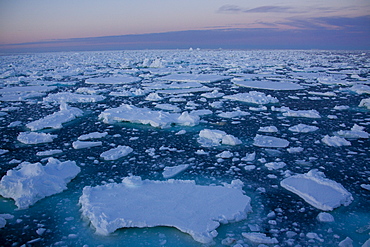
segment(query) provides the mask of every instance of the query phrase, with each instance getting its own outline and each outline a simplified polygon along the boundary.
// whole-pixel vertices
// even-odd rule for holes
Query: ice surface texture
[[[74,161],[66,161],[62,162],[54,158],[49,158],[48,163],[44,166],[38,162],[33,164],[26,162],[22,163],[14,169],[8,171],[6,175],[1,178],[0,185],[0,195],[6,198],[11,198],[15,200],[15,204],[19,209],[23,209],[27,208],[39,200],[51,195],[62,192],[63,190],[67,189],[66,185],[81,171]]]
[[[296,194],[302,198],[308,203],[317,208],[326,211],[330,211],[342,205],[348,206],[352,202],[353,198],[350,192],[349,192],[340,184],[332,180],[325,178],[324,174],[315,169],[304,174],[300,174],[289,177],[281,181],[281,186],[290,191]]]
[[[209,243],[217,234],[216,228],[222,223],[224,224],[229,222],[242,220],[247,217],[247,213],[251,211],[250,198],[243,194],[241,180],[235,180],[230,184],[226,184],[223,186],[204,186],[196,185],[194,181],[184,180],[175,180],[161,181],[143,180],[139,177],[134,176],[124,178],[121,184],[114,183],[93,187],[88,186],[83,189],[83,193],[79,201],[81,205],[83,215],[89,219],[96,230],[97,234],[107,235],[120,228],[127,227],[147,227],[164,226],[175,227],[181,231],[189,234],[197,241],[203,243]]]

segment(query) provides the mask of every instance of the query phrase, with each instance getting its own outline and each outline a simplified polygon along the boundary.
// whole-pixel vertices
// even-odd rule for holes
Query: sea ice
[[[100,141],[95,142],[89,141],[83,141],[77,140],[72,143],[73,148],[76,149],[81,149],[94,147],[98,146],[102,146],[102,142]]]
[[[271,136],[266,136],[257,134],[254,139],[254,141],[253,145],[259,147],[278,148],[283,148],[289,146],[289,141],[288,141],[284,139]]]
[[[51,156],[57,154],[63,153],[63,151],[59,149],[56,149],[52,150],[40,151],[35,154],[38,156]]]
[[[324,212],[320,212],[317,217],[317,220],[321,222],[333,222],[335,221],[333,216],[331,214]]]
[[[60,106],[60,111],[56,112],[41,119],[26,124],[26,128],[27,127],[33,131],[35,131],[47,128],[58,129],[62,128],[62,124],[73,120],[77,117],[79,117],[83,115],[83,111],[77,108],[71,107],[69,107],[66,103],[62,103]]]
[[[97,102],[101,101],[105,99],[105,97],[101,95],[91,95],[79,94],[67,92],[61,92],[54,94],[50,94],[46,97],[44,99],[45,102],[51,102],[60,103],[64,102],[71,103],[82,103]]]
[[[197,140],[199,144],[200,144],[204,147],[208,147],[217,146],[221,144],[228,145],[238,145],[242,143],[240,140],[232,135],[228,135],[225,131],[215,130],[205,129],[201,131],[200,130],[199,137]]]
[[[271,96],[272,95],[267,95],[261,92],[253,91],[246,93],[240,93],[232,95],[229,95],[223,96],[223,98],[231,100],[244,102],[254,104],[261,105],[273,103],[277,103],[280,101],[276,98]]]
[[[182,164],[180,165],[169,167],[168,166],[164,167],[164,170],[162,174],[164,178],[170,178],[175,176],[188,168],[190,166],[187,164]]]
[[[17,136],[17,140],[25,144],[36,144],[52,142],[57,136],[58,135],[52,135],[47,133],[29,132],[22,132]]]
[[[154,111],[147,108],[139,108],[135,106],[126,104],[123,104],[119,107],[106,110],[99,115],[99,118],[103,120],[103,122],[108,123],[113,123],[117,121],[124,121],[136,123],[149,124],[154,127],[158,127],[163,128],[169,127],[173,124],[176,124],[188,126],[193,126],[199,124],[199,116],[195,114],[184,112],[181,114],[175,113],[171,113],[160,111]]]
[[[111,149],[102,153],[102,154],[99,156],[105,160],[116,160],[122,157],[126,156],[134,150],[131,147],[127,146],[118,146],[118,147]]]
[[[290,82],[285,82],[279,81],[281,82],[273,81],[234,81],[234,85],[235,84],[239,86],[251,88],[265,89],[270,90],[297,90],[304,89],[304,87],[303,87],[298,84]]]
[[[369,138],[369,133],[368,133],[365,131],[364,130],[365,128],[356,124],[354,124],[354,126],[349,131],[347,130],[343,130],[336,132],[335,131],[335,135],[348,139],[357,139],[362,138],[364,139]]]
[[[159,78],[162,80],[174,81],[181,82],[190,82],[209,83],[221,81],[228,80],[232,78],[231,76],[225,76],[210,74],[173,74]]]
[[[209,98],[219,98],[225,95],[224,94],[224,93],[217,91],[219,90],[214,90],[214,91],[206,93],[201,94],[202,97]]]
[[[251,232],[247,233],[242,233],[242,236],[249,240],[250,241],[257,244],[277,244],[278,242],[279,241],[275,238],[273,238],[266,236],[266,234],[258,232]]]
[[[86,80],[85,83],[88,84],[109,84],[113,85],[128,84],[136,83],[141,81],[141,78],[137,77],[133,77],[128,75],[125,76],[121,75],[123,76],[115,77],[96,78],[91,78]]]
[[[82,141],[94,139],[98,139],[103,138],[109,134],[106,132],[93,132],[91,133],[85,134],[78,137],[78,140]]]
[[[220,117],[225,118],[235,118],[237,117],[250,115],[250,113],[248,112],[243,111],[239,110],[235,110],[237,111],[225,112],[223,112],[217,115]]]
[[[326,178],[324,174],[316,169],[312,169],[308,173],[295,175],[287,178],[281,181],[280,184],[282,187],[298,195],[308,203],[317,208],[324,211],[330,211],[342,205],[348,206],[352,202],[353,198],[350,192],[349,192],[340,184],[332,180]]]
[[[224,186],[206,186],[196,185],[194,181],[174,180],[162,181],[142,180],[140,177],[134,176],[124,178],[120,184],[114,183],[93,187],[87,186],[83,189],[83,193],[79,201],[82,211],[83,216],[90,220],[95,229],[97,234],[107,235],[120,228],[131,227],[149,227],[162,226],[175,227],[181,231],[189,234],[197,241],[201,243],[210,243],[217,234],[216,228],[218,228],[221,223],[225,224],[230,222],[243,220],[247,217],[247,213],[251,211],[250,198],[244,194],[241,188],[243,183],[239,180],[235,180],[230,184],[224,184]]]
[[[1,149],[0,150],[0,155],[2,155],[8,152],[9,152],[9,150]]]
[[[277,127],[273,126],[266,126],[264,127],[260,127],[258,131],[260,132],[273,133],[278,132],[278,131]]]
[[[0,195],[6,198],[12,198],[19,209],[23,209],[27,208],[39,200],[51,195],[62,192],[63,190],[67,189],[66,185],[81,171],[74,161],[66,161],[62,162],[54,158],[49,158],[48,163],[44,166],[39,163],[32,164],[28,162],[23,162],[14,169],[7,171],[6,175],[1,178],[0,185]]]
[[[286,166],[286,163],[284,162],[271,162],[263,164],[270,170],[275,170],[280,169]]]
[[[312,118],[321,118],[320,113],[315,110],[300,110],[294,111],[296,110],[285,109],[283,113],[283,116],[291,117],[295,117]]]
[[[304,124],[297,124],[299,125],[295,125],[289,128],[289,131],[302,133],[306,133],[315,131],[319,129],[318,127]]]
[[[367,107],[365,108],[370,109],[370,98],[366,98],[368,99],[362,99],[360,102],[359,107]]]
[[[351,142],[350,142],[343,138],[338,136],[332,136],[326,135],[320,140],[324,143],[329,146],[337,147],[344,146],[351,146]]]

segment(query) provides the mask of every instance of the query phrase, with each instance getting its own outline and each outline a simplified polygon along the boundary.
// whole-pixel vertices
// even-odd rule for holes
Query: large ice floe
[[[57,138],[57,135],[53,135],[48,133],[28,132],[22,132],[17,136],[17,140],[25,144],[37,144],[44,143],[53,142],[54,139]]]
[[[198,114],[194,114],[186,112],[181,113],[183,114],[176,113],[172,113],[160,111],[154,111],[147,108],[141,108],[131,105],[123,104],[119,107],[106,110],[99,115],[99,118],[103,120],[103,122],[107,123],[122,122],[129,122],[136,123],[149,124],[154,127],[158,127],[163,128],[169,127],[173,124],[176,124],[188,126],[193,126],[198,124],[200,120]]]
[[[204,147],[209,147],[221,145],[221,144],[226,145],[232,145],[232,146],[241,144],[242,143],[238,138],[223,131],[219,130],[203,129],[205,130],[200,131],[199,136],[197,140],[199,144],[200,144]]]
[[[287,178],[281,181],[280,184],[282,187],[298,195],[308,203],[317,208],[326,211],[330,211],[342,205],[346,206],[350,204],[353,199],[352,194],[345,189],[342,185],[336,182],[325,177],[325,175],[317,170],[314,169],[309,171],[308,173],[295,175]]]
[[[270,95],[267,95],[261,92],[253,91],[246,93],[240,93],[232,95],[229,95],[223,96],[223,98],[231,100],[240,101],[248,103],[261,105],[273,103],[278,103],[279,101],[278,99]]]
[[[286,140],[281,138],[270,136],[261,135],[257,134],[254,139],[253,145],[258,147],[277,148],[283,148],[289,146],[289,141]]]
[[[71,103],[82,103],[97,102],[101,101],[105,99],[105,97],[101,95],[91,95],[81,94],[66,92],[61,92],[54,94],[50,94],[46,97],[44,99],[45,102],[49,102],[60,103],[64,102]]]
[[[127,84],[136,83],[141,81],[141,78],[131,76],[127,75],[125,76],[121,75],[123,76],[113,77],[95,78],[91,78],[86,80],[85,83],[88,84],[114,84],[112,85]]]
[[[196,185],[194,181],[188,180],[173,180],[163,181],[143,180],[137,176],[123,178],[122,183],[114,183],[93,187],[88,186],[84,188],[79,201],[83,215],[89,220],[96,230],[96,234],[107,235],[120,228],[135,227],[143,228],[144,227],[167,226],[176,228],[183,232],[190,234],[195,240],[201,243],[210,243],[218,234],[216,230],[220,225],[245,219],[247,217],[247,213],[251,211],[250,198],[244,194],[241,188],[243,184],[240,180],[235,180],[230,184],[226,184],[223,186],[206,186]]]
[[[48,196],[61,192],[67,188],[67,184],[74,178],[75,178],[80,171],[80,169],[74,161],[66,161],[62,162],[54,158],[49,158],[48,163],[44,166],[39,163],[35,163],[23,162],[14,169],[7,171],[6,175],[1,178],[0,185],[0,195],[6,198],[13,198],[18,208],[23,209],[27,208],[36,202]]]
[[[28,123],[26,126],[33,131],[35,131],[47,128],[58,129],[62,128],[62,124],[70,121],[78,117],[83,115],[83,111],[77,108],[73,107],[69,107],[66,103],[62,103],[60,106],[60,111],[56,112],[41,119]]]
[[[280,82],[274,81],[239,81],[235,80],[234,83],[235,84],[239,86],[251,88],[263,89],[270,90],[300,90],[305,88],[300,85],[295,83],[289,82],[284,82],[278,81]]]

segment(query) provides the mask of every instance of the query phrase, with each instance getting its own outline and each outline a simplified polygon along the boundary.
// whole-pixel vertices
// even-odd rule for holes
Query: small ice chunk
[[[286,166],[286,163],[284,162],[271,162],[263,164],[270,170],[275,170],[280,169]]]
[[[131,147],[127,146],[118,146],[118,147],[111,149],[102,153],[102,154],[99,156],[105,160],[116,160],[122,157],[126,156],[134,150]]]
[[[175,135],[181,135],[186,134],[186,130],[181,130],[177,132],[176,131]]]
[[[303,151],[305,149],[301,147],[291,147],[287,149],[288,152],[292,154],[293,153],[298,153]]]
[[[0,214],[0,229],[5,227],[6,223],[7,223],[6,220],[13,219],[14,217],[13,215],[9,214]]]
[[[353,247],[353,240],[351,238],[347,237],[345,239],[341,241],[338,245],[340,247]]]
[[[312,126],[304,124],[300,124],[293,126],[289,128],[289,131],[302,133],[306,133],[315,131],[319,129],[318,127],[314,126]]]
[[[149,94],[145,99],[145,100],[152,101],[159,101],[164,99],[162,97],[158,95],[158,93],[153,92]]]
[[[350,129],[352,130],[343,130],[336,132],[335,131],[335,135],[348,139],[358,139],[362,138],[364,139],[369,138],[369,133],[368,133],[365,131],[364,130],[365,128],[356,124],[354,124],[354,126]]]
[[[294,83],[286,81],[266,81],[268,80],[260,81],[256,81],[249,80],[245,81],[234,81],[234,85],[235,84],[242,87],[255,88],[269,90],[296,90],[305,89],[301,85]]]
[[[51,156],[57,154],[63,153],[63,151],[59,149],[56,149],[52,150],[40,151],[35,154],[38,156]]]
[[[332,136],[326,135],[320,140],[324,143],[329,146],[337,147],[344,146],[351,146],[351,142],[350,142],[343,138],[338,136]]]
[[[289,141],[285,140],[285,139],[269,136],[259,135],[257,134],[254,139],[254,141],[253,145],[259,147],[278,148],[283,148],[289,146]]]
[[[209,98],[219,98],[225,95],[224,94],[224,93],[219,92],[218,90],[214,90],[214,91],[201,94],[202,97]]]
[[[164,178],[170,178],[175,176],[188,168],[190,166],[187,164],[181,164],[183,165],[179,165],[171,167],[164,167],[164,170],[162,174]]]
[[[216,157],[221,158],[229,158],[233,157],[233,153],[232,153],[229,151],[224,151],[216,155]]]
[[[89,95],[79,94],[67,92],[61,92],[54,94],[50,94],[42,100],[46,102],[64,103],[62,102],[70,103],[82,103],[97,102],[101,101],[105,99],[105,97],[101,95]]]
[[[91,133],[82,135],[78,137],[78,140],[82,141],[94,139],[98,139],[103,138],[109,134],[106,132],[93,132]]]
[[[162,226],[175,227],[181,231],[189,234],[197,241],[201,243],[210,243],[218,234],[216,230],[221,223],[225,224],[229,222],[241,221],[247,217],[247,213],[251,211],[250,198],[244,194],[239,182],[227,186],[206,186],[196,185],[194,181],[184,180],[175,180],[161,181],[143,180],[139,177],[125,177],[121,184],[114,183],[93,187],[87,186],[83,189],[83,193],[79,200],[81,207],[83,216],[89,219],[96,230],[96,234],[107,235],[120,228],[129,227],[151,227]]]
[[[250,241],[257,244],[277,244],[278,242],[279,241],[275,238],[273,238],[266,236],[266,234],[258,232],[251,232],[247,233],[242,233],[243,237],[244,237]]]
[[[289,177],[281,181],[280,184],[282,187],[298,195],[308,203],[317,208],[324,211],[330,211],[342,205],[348,206],[352,202],[353,198],[350,192],[349,192],[340,184],[332,180],[325,178],[324,174],[315,169],[304,174],[300,174]]]
[[[109,84],[114,85],[129,84],[136,83],[141,81],[141,78],[137,77],[133,77],[128,75],[123,75],[115,77],[96,78],[91,78],[86,80],[85,83],[88,84]]]
[[[18,134],[17,140],[25,144],[36,144],[52,142],[57,136],[58,135],[53,135],[46,133],[28,132],[22,132]]]
[[[241,144],[241,141],[237,138],[231,135],[229,135],[225,132],[224,131],[216,130],[205,129],[201,131],[200,131],[198,140],[197,140],[202,146],[206,147],[217,146],[221,144],[228,145],[236,145]]]
[[[73,141],[72,145],[74,149],[81,149],[94,147],[98,146],[102,146],[102,142],[98,141],[99,142],[84,141],[80,141],[78,140],[74,142]]]
[[[0,182],[0,195],[6,198],[12,198],[19,209],[23,209],[27,208],[39,200],[51,195],[62,192],[63,190],[67,189],[66,185],[81,171],[74,161],[68,161],[62,162],[54,158],[49,158],[48,163],[44,166],[39,163],[32,164],[27,162],[22,163],[12,170],[7,171],[7,175],[3,176]]]
[[[10,151],[4,149],[0,149],[0,155],[2,155]]]
[[[240,93],[232,95],[227,95],[223,97],[223,98],[231,100],[244,102],[254,104],[260,105],[277,103],[280,101],[276,98],[271,96],[272,95],[267,95],[261,92],[253,91],[246,93]]]
[[[323,222],[334,222],[334,218],[331,214],[324,212],[322,212],[318,214],[317,219],[318,221]]]
[[[366,98],[368,99],[362,99],[360,102],[359,107],[367,107],[365,108],[370,109],[370,98]]]
[[[235,118],[237,117],[250,115],[250,113],[248,112],[243,111],[239,110],[235,110],[237,111],[225,112],[223,112],[217,115],[220,117],[225,118]]]
[[[241,159],[242,161],[249,162],[254,161],[256,157],[256,153],[254,152],[252,153],[247,153],[246,156]]]
[[[265,127],[260,127],[258,131],[260,132],[273,133],[278,132],[278,131],[277,127],[273,126],[267,126]]]

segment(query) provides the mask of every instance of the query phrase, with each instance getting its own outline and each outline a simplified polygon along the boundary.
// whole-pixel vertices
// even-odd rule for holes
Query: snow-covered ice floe
[[[234,77],[229,76],[225,76],[209,74],[172,74],[167,76],[161,77],[161,80],[175,81],[178,82],[189,82],[208,83],[215,82],[232,79]]]
[[[290,82],[264,81],[236,81],[235,79],[234,84],[236,85],[244,87],[261,89],[272,90],[299,90],[304,89],[304,87],[298,84]]]
[[[238,145],[242,143],[239,139],[232,135],[230,135],[223,131],[219,130],[203,129],[205,130],[200,131],[199,136],[197,140],[199,144],[200,144],[204,147],[209,147],[221,145],[221,144],[226,145]]]
[[[116,160],[122,157],[126,156],[132,152],[133,150],[131,147],[127,146],[118,146],[118,147],[111,149],[102,153],[102,154],[99,156],[105,160]]]
[[[287,178],[281,181],[280,184],[282,187],[298,195],[308,203],[317,208],[324,211],[330,211],[342,205],[346,206],[350,204],[353,199],[352,194],[345,189],[342,185],[336,182],[325,177],[324,173],[320,172],[315,168],[307,173],[295,175]]]
[[[365,131],[364,130],[365,128],[356,124],[354,124],[354,126],[350,129],[352,130],[343,130],[336,132],[335,131],[335,135],[348,139],[361,139],[359,138],[365,139],[369,138],[369,133],[368,133]]]
[[[120,184],[114,183],[93,187],[88,186],[83,189],[83,193],[79,201],[82,211],[83,216],[87,218],[95,228],[97,234],[107,235],[120,228],[135,227],[141,228],[146,227],[167,226],[176,228],[183,232],[190,234],[195,240],[201,243],[210,243],[218,234],[216,230],[219,225],[242,220],[247,217],[247,213],[251,211],[250,198],[244,194],[242,189],[243,183],[239,180],[233,180],[231,184],[224,184],[224,186],[206,186],[196,185],[194,181],[186,180],[174,180],[162,181],[142,180],[141,177],[132,176],[124,178]]]
[[[88,84],[109,84],[114,85],[125,84],[129,84],[136,83],[141,81],[141,78],[137,77],[134,77],[127,75],[126,76],[122,75],[123,76],[115,77],[96,78],[91,78],[86,80],[85,83]]]
[[[169,167],[170,166],[164,167],[164,170],[162,174],[164,178],[170,178],[175,176],[188,168],[190,166],[187,164],[183,164],[175,166]]]
[[[41,119],[26,124],[27,127],[33,131],[39,130],[47,128],[58,129],[62,128],[62,124],[73,120],[77,117],[79,117],[83,115],[83,111],[79,109],[74,107],[69,107],[67,104],[63,103],[60,106],[60,111],[56,112]]]
[[[106,110],[99,115],[99,118],[103,120],[103,122],[110,124],[116,122],[128,122],[145,124],[149,124],[154,127],[158,127],[163,128],[169,127],[173,124],[177,124],[187,126],[194,126],[198,124],[200,119],[198,114],[194,114],[186,112],[186,111],[181,114],[177,113],[172,113],[160,111],[154,111],[150,109],[146,108],[141,108],[131,105],[123,104],[119,107]]]
[[[45,102],[50,102],[59,103],[63,102],[72,103],[82,103],[97,102],[101,101],[105,99],[105,97],[101,95],[91,95],[79,94],[67,92],[61,92],[54,94],[50,94],[46,97],[44,99]]]
[[[335,147],[346,146],[351,146],[351,142],[348,141],[344,138],[337,136],[332,136],[326,135],[320,140],[324,143],[329,146]]]
[[[74,161],[66,161],[62,162],[54,158],[49,158],[48,163],[44,166],[39,163],[35,163],[23,162],[14,169],[7,171],[6,175],[1,178],[0,185],[0,195],[6,198],[10,198],[14,199],[16,206],[20,209],[25,209],[32,205],[36,202],[46,197],[63,191],[67,189],[66,185],[74,178],[75,178],[80,171],[80,169]]]
[[[246,93],[240,93],[232,95],[227,95],[222,97],[225,99],[227,99],[231,100],[244,102],[248,103],[261,105],[268,104],[278,103],[279,101],[278,99],[270,95],[267,95],[261,92],[253,91]]]
[[[72,143],[73,148],[76,149],[80,149],[89,148],[93,147],[102,146],[102,142],[100,141],[83,141],[77,140]]]
[[[302,133],[306,133],[315,131],[319,129],[318,127],[304,124],[300,124],[292,126],[289,129],[289,131]]]
[[[49,134],[47,133],[29,132],[22,132],[17,136],[17,140],[25,144],[38,144],[52,142],[58,136],[56,135]]]
[[[362,99],[360,102],[359,107],[367,107],[365,108],[370,109],[370,98],[366,98],[368,99]]]
[[[290,142],[284,139],[271,136],[269,136],[261,135],[257,134],[254,139],[253,145],[259,147],[278,148],[283,148],[289,146]]]

